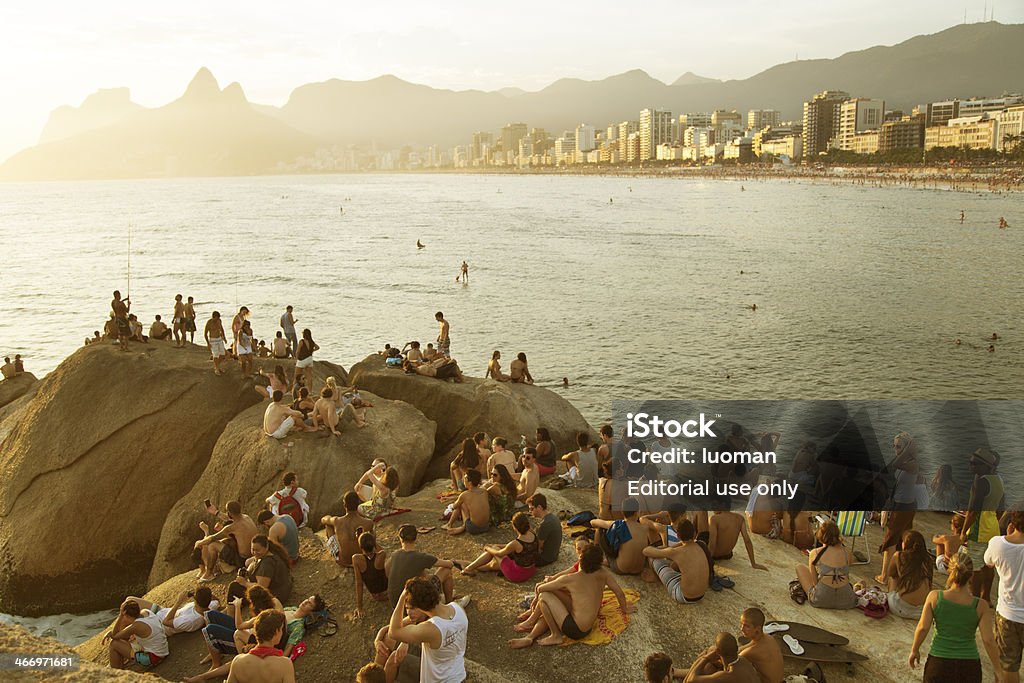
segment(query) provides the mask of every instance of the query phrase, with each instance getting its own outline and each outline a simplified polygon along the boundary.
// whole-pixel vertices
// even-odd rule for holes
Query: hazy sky
[[[283,105],[294,86],[330,78],[364,80],[388,73],[416,83],[450,89],[518,87],[535,91],[566,75],[595,80],[638,67],[668,83],[687,71],[722,79],[745,78],[778,63],[798,58],[830,58],[878,44],[894,44],[918,34],[933,33],[963,21],[980,21],[993,0],[861,0],[853,4],[831,0],[732,0],[720,3],[690,3],[679,0],[651,0],[638,4],[592,0],[496,2],[427,0],[366,3],[308,0],[292,4],[255,0],[245,2],[180,0],[166,3],[101,0],[58,2],[3,2],[0,14],[0,159],[35,142],[50,111],[61,104],[79,105],[86,96],[101,87],[130,87],[134,102],[155,107],[179,96],[199,66],[208,66],[223,86],[239,80],[251,101]],[[1024,1],[1000,0],[994,3],[995,20],[1005,23],[1024,23]]]

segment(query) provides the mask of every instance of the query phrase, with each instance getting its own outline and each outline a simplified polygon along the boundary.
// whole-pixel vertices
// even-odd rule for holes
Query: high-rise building
[[[773,127],[778,125],[781,119],[781,115],[778,110],[766,109],[767,110],[757,109],[750,109],[747,115],[747,130],[758,131],[766,127]]]
[[[803,157],[811,159],[828,150],[830,141],[838,131],[841,104],[850,98],[848,93],[841,91],[823,91],[814,95],[812,99],[804,103],[803,112]]]
[[[718,110],[712,113],[711,121],[711,125],[715,132],[715,143],[719,142],[724,143],[729,142],[743,133],[743,116],[734,110],[732,111]]]
[[[488,150],[493,146],[493,136],[490,132],[480,132],[473,133],[473,136],[470,159],[467,159],[470,163],[484,159]]]
[[[609,124],[606,129],[606,141],[610,142],[618,139],[618,124]]]
[[[575,130],[575,152],[588,152],[595,149],[595,128],[586,124],[580,123]]]
[[[959,108],[958,117],[966,117],[1001,111],[1013,106],[1024,103],[1024,96],[1017,94],[1010,94],[997,98],[974,98],[960,101]]]
[[[664,143],[670,143],[675,139],[674,124],[671,112],[652,109],[643,109],[640,114],[640,157],[641,161],[655,158],[657,146]]]
[[[1005,153],[1022,144],[1024,140],[1021,136],[1024,131],[1024,105],[1017,105],[991,115],[997,125],[997,135],[994,148]]]
[[[868,98],[854,98],[843,102],[840,106],[840,113],[839,128],[837,136],[837,145],[839,149],[848,150],[865,149],[865,142],[854,140],[858,134],[878,130],[883,123],[884,111],[884,101]]]
[[[527,135],[527,125],[524,123],[510,123],[502,128],[501,135],[501,140],[502,148],[506,153],[510,151],[517,152],[520,140]]]
[[[639,132],[639,121],[625,121],[618,124],[617,129],[618,127],[617,139],[621,141],[627,141],[631,133]],[[623,157],[622,161],[625,161],[625,157]]]
[[[997,121],[986,114],[977,116],[952,118],[943,126],[930,126],[925,129],[925,141],[924,146],[926,150],[938,147],[952,147],[974,149],[994,149],[996,145],[996,139]]]
[[[575,134],[571,131],[565,131],[562,136],[556,139],[554,145],[554,155],[556,164],[564,164],[573,163],[575,150]]]
[[[620,158],[622,162],[633,163],[642,160],[640,153],[641,151],[641,136],[639,131],[632,131],[625,140],[625,145],[624,152]],[[620,145],[623,142],[620,138]]]
[[[712,114],[709,112],[694,112],[680,115],[678,121],[680,130],[684,130],[689,127],[706,128],[711,127]]]
[[[879,152],[884,153],[900,149],[922,148],[924,140],[925,115],[905,116],[898,120],[884,122],[879,132],[879,141],[878,148]]]

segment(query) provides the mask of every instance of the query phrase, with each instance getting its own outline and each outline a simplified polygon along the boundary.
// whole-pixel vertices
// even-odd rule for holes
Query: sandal
[[[803,605],[807,601],[808,597],[799,580],[792,580],[789,585],[790,598],[799,605]]]

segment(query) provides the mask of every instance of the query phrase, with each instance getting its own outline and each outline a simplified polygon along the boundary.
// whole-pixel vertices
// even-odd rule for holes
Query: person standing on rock
[[[172,329],[176,347],[183,347],[185,343],[185,305],[181,294],[175,295],[175,302],[173,307],[172,322]]]
[[[296,348],[296,355],[295,374],[297,378],[300,374],[304,376],[307,387],[312,388],[313,382],[312,366],[313,362],[313,353],[321,348],[314,341],[310,330],[307,328],[303,330],[301,340]]]
[[[245,321],[249,316],[249,309],[245,306],[241,306],[237,314],[233,318],[231,327],[233,335],[232,348],[234,354],[237,358],[238,353],[239,335]]]
[[[226,338],[224,328],[218,311],[214,311],[210,319],[206,324],[204,330],[204,337],[210,351],[213,362],[215,375],[222,375],[221,365],[222,359],[226,353]]]
[[[437,340],[438,344],[438,352],[445,357],[450,357],[450,326],[449,321],[445,320],[443,312],[439,311],[435,314],[435,318],[438,322],[440,327]]]
[[[298,339],[296,334],[295,325],[297,321],[293,314],[293,307],[288,305],[285,312],[281,317],[280,322],[280,326],[286,338],[291,344],[291,348],[293,352],[298,348]]]
[[[128,351],[128,340],[131,335],[131,330],[129,320],[130,299],[126,298],[121,300],[120,292],[115,290],[113,293],[113,298],[111,305],[117,331],[118,340],[122,351]]]
[[[184,332],[188,332],[190,339],[190,343],[194,343],[194,336],[197,328],[195,322],[196,318],[196,314],[194,306],[194,298],[190,295],[184,308],[184,331],[182,335],[182,346],[184,346]]]

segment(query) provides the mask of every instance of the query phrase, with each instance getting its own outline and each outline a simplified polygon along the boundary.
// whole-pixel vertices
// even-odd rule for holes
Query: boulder
[[[556,393],[538,386],[467,377],[464,383],[438,380],[386,367],[382,355],[372,355],[352,367],[349,372],[351,383],[388,398],[407,402],[415,406],[427,417],[437,423],[435,454],[441,461],[429,471],[432,476],[447,477],[447,458],[463,439],[481,430],[491,436],[503,436],[512,444],[525,434],[532,443],[537,427],[548,428],[559,454],[576,449],[576,435],[581,431],[592,432],[592,428],[574,406]]]
[[[253,517],[265,506],[265,499],[280,487],[281,476],[287,471],[296,471],[301,486],[307,490],[311,525],[317,527],[323,514],[342,514],[341,498],[368,468],[374,458],[381,457],[398,469],[400,480],[399,492],[405,496],[418,488],[433,453],[435,425],[410,404],[383,399],[363,390],[362,395],[376,406],[367,411],[367,426],[358,428],[346,419],[341,425],[342,436],[336,437],[327,432],[308,433],[294,432],[281,442],[264,435],[262,421],[266,403],[251,407],[230,422],[217,442],[207,467],[192,489],[173,507],[164,525],[149,582],[153,586],[190,567],[190,553],[195,540],[202,536],[197,524],[207,517],[200,502],[208,498],[220,506],[231,500],[238,500],[246,513]]]
[[[38,380],[32,373],[25,372],[0,382],[0,408],[4,407],[22,396],[32,388]]]
[[[167,512],[192,486],[205,467],[216,440],[229,420],[259,399],[249,382],[239,381],[238,375],[213,376],[205,348],[177,349],[166,343],[132,344],[129,354],[103,343],[79,349],[43,380],[35,394],[3,422],[0,466],[0,611],[25,615],[86,610],[115,603],[123,591],[144,584]]]

